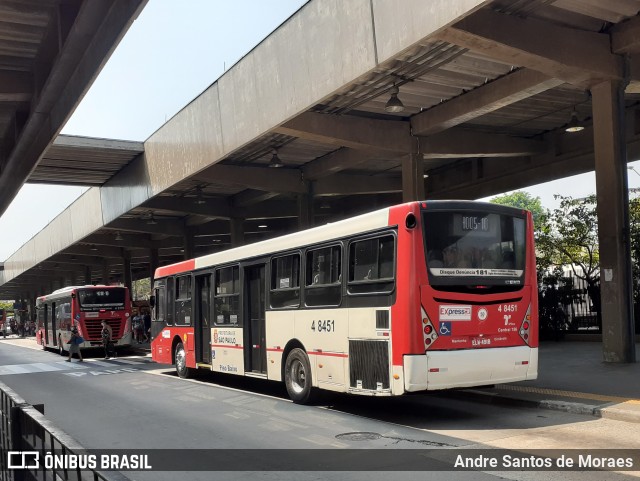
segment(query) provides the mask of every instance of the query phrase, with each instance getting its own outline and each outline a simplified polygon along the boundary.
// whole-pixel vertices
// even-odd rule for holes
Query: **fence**
[[[3,383],[0,383],[0,480],[5,481],[68,481],[129,481],[129,478],[118,472],[106,472],[93,469],[46,469],[44,461],[46,453],[53,453],[65,455],[79,455],[86,454],[87,450],[67,434],[53,426],[43,415],[44,407],[40,405],[31,405],[27,403]],[[26,461],[26,466],[35,466],[30,468],[20,469],[9,469],[9,455],[10,451],[29,451],[33,453]],[[14,454],[11,459],[20,462],[20,456]],[[34,463],[35,452],[40,462]],[[13,465],[17,464],[12,460]]]
[[[551,276],[545,277],[539,288],[539,307],[540,331],[542,339],[557,339],[566,333],[602,333],[602,323],[600,299],[600,284],[599,280],[589,284],[584,280],[576,276],[571,272],[565,272],[565,275],[558,277]],[[640,335],[640,305],[634,305],[635,333]]]

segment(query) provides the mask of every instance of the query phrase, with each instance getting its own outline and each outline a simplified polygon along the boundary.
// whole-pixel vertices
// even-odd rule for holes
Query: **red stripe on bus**
[[[222,344],[212,344],[211,347],[214,348],[224,348],[239,349],[243,349],[243,346],[236,345]]]
[[[306,354],[311,355],[322,356],[335,357],[348,358],[348,354],[340,353],[330,353],[319,351],[311,351]],[[283,352],[284,350],[280,348],[269,348],[268,347],[267,352]]]
[[[191,259],[171,265],[160,267],[156,269],[155,278],[159,278],[167,276],[181,273],[191,271],[195,269],[195,259]]]

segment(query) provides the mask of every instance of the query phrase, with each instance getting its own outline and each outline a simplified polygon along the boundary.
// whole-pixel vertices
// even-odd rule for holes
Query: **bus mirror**
[[[151,308],[155,307],[155,295],[154,297],[153,295],[149,297],[149,304]]]

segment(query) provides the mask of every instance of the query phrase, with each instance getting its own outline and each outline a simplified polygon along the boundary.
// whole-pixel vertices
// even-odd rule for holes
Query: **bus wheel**
[[[186,378],[190,377],[191,371],[186,365],[186,353],[182,342],[180,342],[176,345],[175,354],[175,363],[177,375],[181,378]]]
[[[315,396],[315,391],[312,387],[311,369],[308,357],[304,351],[300,348],[296,348],[291,351],[287,357],[285,365],[285,383],[288,394],[292,401],[299,404],[306,404],[311,402]]]

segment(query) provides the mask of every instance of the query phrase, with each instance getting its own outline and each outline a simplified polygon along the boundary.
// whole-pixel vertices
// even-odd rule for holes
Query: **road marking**
[[[9,375],[38,373],[62,371],[81,371],[93,368],[100,368],[121,369],[126,365],[141,365],[148,364],[150,361],[140,358],[137,360],[126,360],[121,359],[111,362],[106,361],[88,360],[81,362],[74,360],[72,362],[62,361],[54,361],[47,363],[34,363],[10,365],[0,366],[0,376]]]
[[[640,404],[640,399],[637,399],[625,397],[604,395],[592,393],[577,392],[551,389],[545,388],[527,387],[523,386],[509,385],[502,384],[494,387],[499,390],[521,392],[564,397],[588,399],[606,402],[610,402],[634,404]]]

